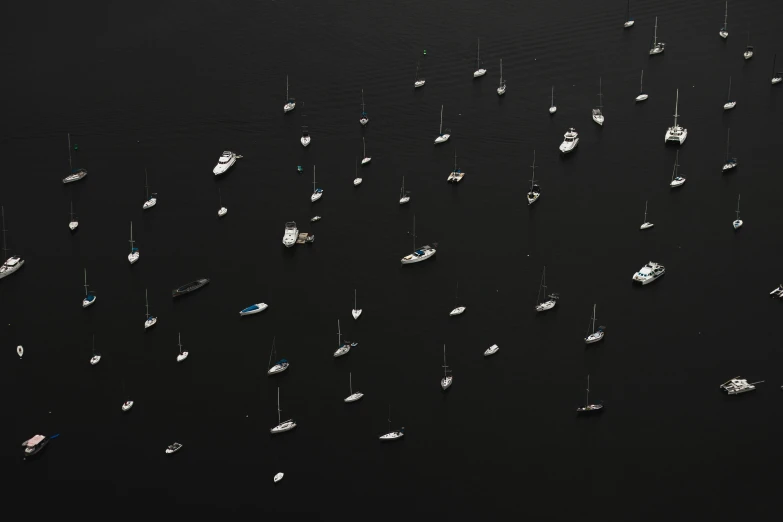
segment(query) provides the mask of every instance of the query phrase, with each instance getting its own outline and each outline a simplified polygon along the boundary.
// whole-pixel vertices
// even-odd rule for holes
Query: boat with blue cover
[[[290,363],[285,359],[280,359],[273,366],[271,362],[276,354],[275,342],[275,338],[273,338],[273,343],[272,350],[270,354],[269,363],[268,375],[272,375],[283,372],[288,369]]]
[[[401,264],[409,264],[421,262],[435,255],[437,244],[432,244],[435,246],[425,245],[419,248],[416,248],[415,243],[416,239],[415,230],[415,216],[414,214],[413,223],[413,245],[414,251],[401,259]]]
[[[86,272],[86,267],[84,270],[85,282],[84,286],[85,290],[85,296],[83,300],[83,308],[86,308],[91,305],[94,304],[97,298],[94,293],[90,292],[88,289],[87,279]]]
[[[269,306],[264,303],[258,303],[247,307],[240,311],[240,316],[250,315],[258,313],[263,311]]]

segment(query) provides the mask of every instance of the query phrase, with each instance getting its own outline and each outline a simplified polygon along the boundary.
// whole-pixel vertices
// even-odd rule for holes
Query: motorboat
[[[723,105],[724,110],[728,110],[732,109],[736,106],[737,102],[736,101],[731,99],[730,95],[731,87],[731,76],[730,78],[726,104]]]
[[[633,26],[635,22],[630,16],[630,0],[628,0],[627,9],[626,20],[623,25],[625,29],[629,28]]]
[[[132,221],[130,224],[130,238],[129,243],[130,241],[131,247],[130,252],[128,256],[128,260],[131,265],[135,263],[139,260],[140,254],[139,249],[134,247],[134,243],[132,232]]]
[[[594,303],[593,312],[589,325],[586,337],[584,339],[586,344],[592,344],[600,341],[604,338],[605,332],[605,327],[600,325],[596,331],[595,325],[596,319],[596,306]]]
[[[50,439],[49,437],[39,434],[27,440],[22,443],[22,447],[24,447],[24,457],[26,458],[31,457],[41,452],[46,446],[49,443]]]
[[[362,309],[358,309],[357,302],[357,293],[355,288],[355,302],[354,307],[352,310],[352,317],[356,320],[360,317],[362,313]]]
[[[533,165],[531,166],[532,170],[531,186],[529,191],[527,194],[527,200],[529,206],[536,202],[539,198],[541,194],[541,190],[539,186],[534,182],[535,176],[535,149],[534,154]]]
[[[738,203],[736,213],[736,218],[733,222],[733,226],[734,230],[736,230],[740,228],[743,224],[743,220],[741,220],[739,216],[740,216],[739,206],[740,202],[740,195],[738,195]]]
[[[295,99],[289,96],[289,89],[288,76],[286,76],[286,102],[284,106],[284,113],[290,112],[295,109],[296,105]]]
[[[686,179],[678,174],[678,159],[679,149],[676,154],[675,163],[673,168],[672,179],[671,177],[670,187],[675,188],[682,186],[685,183]]]
[[[665,274],[665,267],[658,263],[650,261],[637,272],[633,274],[632,279],[634,282],[638,282],[644,285],[649,284]]]
[[[148,297],[147,293],[147,289],[145,289],[145,293],[146,315],[146,319],[144,324],[145,330],[150,328],[154,326],[157,322],[157,318],[149,313]]]
[[[602,113],[602,90],[601,79],[599,76],[599,104],[596,108],[592,109],[592,120],[601,126],[604,124],[604,117]]]
[[[577,146],[579,142],[578,134],[572,126],[564,135],[564,140],[561,144],[559,148],[561,153],[566,154],[572,152]]]
[[[323,195],[323,189],[319,188],[316,187],[315,170],[315,164],[314,166],[314,171],[313,188],[313,192],[311,195],[311,202],[313,203],[319,200]]]
[[[247,307],[239,312],[240,316],[252,315],[263,311],[267,309],[268,305],[264,303],[258,303]]]
[[[654,37],[653,41],[649,50],[649,55],[654,55],[659,54],[664,52],[665,48],[665,43],[657,41],[657,16],[655,19],[655,24]]]
[[[285,223],[284,236],[282,242],[285,247],[289,248],[295,245],[298,238],[299,231],[296,222],[292,222]]]
[[[497,87],[497,92],[499,96],[501,96],[505,94],[506,90],[506,83],[503,79],[502,74],[502,59],[500,59],[500,83],[498,89]]]
[[[211,281],[207,278],[202,278],[187,283],[181,286],[176,289],[172,290],[172,297],[177,297],[182,296],[195,291],[201,288],[209,283]]]
[[[472,77],[477,78],[485,75],[487,71],[481,67],[480,54],[480,39],[477,39],[477,68],[474,72]]]
[[[22,358],[24,353],[24,349],[22,345],[18,345],[16,350],[19,357]]]
[[[748,383],[747,379],[743,379],[738,376],[720,385],[720,389],[724,390],[729,395],[736,395],[756,390],[756,385],[765,381],[760,381],[752,383]]]
[[[352,392],[352,377],[350,372],[349,374],[349,387],[350,395],[344,399],[344,403],[350,403],[355,402],[359,400],[363,397],[363,393],[359,392]]]
[[[644,101],[648,99],[648,94],[644,93],[643,86],[643,75],[644,71],[643,69],[641,73],[640,86],[640,92],[635,99],[636,102],[639,102]]]
[[[417,61],[417,66],[415,79],[414,84],[414,88],[419,88],[424,86],[426,82],[427,81],[423,78],[419,78],[418,74],[419,68],[419,64]]]
[[[166,454],[172,454],[178,451],[182,448],[183,445],[177,442],[174,442],[174,443],[168,446],[165,451]]]
[[[389,431],[380,436],[378,440],[385,441],[391,441],[401,439],[404,435],[404,427],[401,427],[400,430],[391,430],[390,409],[389,405],[389,416],[388,420],[389,426]]]
[[[603,404],[599,402],[598,404],[589,404],[589,374],[586,381],[588,381],[587,388],[586,403],[584,407],[578,407],[576,411],[578,414],[582,414],[597,413],[603,411]]]
[[[84,309],[90,306],[95,303],[97,299],[96,295],[88,290],[86,271],[86,267],[84,270],[85,278],[85,282],[84,286],[85,290],[85,297],[83,298],[82,305]]]
[[[238,157],[236,153],[229,151],[224,151],[219,158],[218,162],[213,170],[214,175],[220,175],[224,173],[231,167],[234,165]]]
[[[309,132],[306,126],[302,126],[302,135],[300,139],[301,144],[305,147],[309,146],[311,142],[311,138],[309,134]]]
[[[179,352],[176,359],[177,362],[181,362],[188,358],[189,352],[187,351],[183,351],[181,341],[181,335],[182,334],[178,333],[178,342]]]
[[[69,229],[73,232],[77,229],[79,225],[79,221],[78,220],[74,214],[73,209],[73,205],[71,201],[70,208],[70,214]]]
[[[536,301],[535,310],[538,312],[544,312],[553,309],[556,305],[559,298],[559,294],[553,293],[547,296],[545,273],[545,265],[542,272],[542,278]],[[542,295],[543,295],[546,300],[542,300]]]
[[[278,425],[270,429],[270,434],[277,434],[286,432],[296,428],[297,424],[291,419],[285,421],[281,421],[280,413],[281,415],[279,396],[279,386],[278,389]]]
[[[282,480],[284,476],[284,473],[281,472],[276,474],[275,475],[273,479],[274,483],[276,483]]]
[[[500,347],[496,344],[494,344],[484,351],[484,357],[492,355],[498,352]]]
[[[665,136],[665,143],[675,142],[681,145],[686,140],[688,133],[687,129],[677,124],[679,115],[677,112],[678,110],[678,90],[677,88],[674,119],[674,124],[667,129]]]
[[[413,252],[407,255],[401,259],[401,264],[411,264],[420,262],[428,259],[435,255],[437,251],[433,246],[425,245],[419,248],[415,246],[416,237],[415,232],[415,216],[414,214],[413,223]]]
[[[448,366],[446,363],[446,348],[444,344],[444,366],[443,364],[444,372],[444,377],[441,379],[440,384],[443,391],[447,390],[453,383],[453,376],[449,374]]]
[[[727,28],[727,17],[728,7],[728,3],[726,0],[725,7],[724,24],[722,28],[721,28],[719,32],[719,36],[724,39],[726,39],[727,38],[729,34]]]
[[[74,169],[72,165],[71,148],[70,134],[68,132],[68,139],[69,161],[70,174],[61,180],[65,184],[75,182],[80,180],[87,176],[87,169],[81,168]]]
[[[439,135],[434,141],[435,144],[439,144],[444,143],[449,140],[450,136],[450,130],[446,128],[445,134],[442,127],[443,119],[443,104],[441,108],[440,124],[439,131]]]
[[[6,233],[4,217],[4,207],[0,207],[0,212],[2,215],[3,248],[4,256],[6,259],[0,267],[0,279],[11,275],[23,266],[25,262],[22,257],[13,255],[7,258],[9,249],[7,248],[6,241]]]
[[[121,408],[123,412],[127,412],[128,411],[133,407],[134,403],[134,401],[130,400],[128,400],[123,403]]]

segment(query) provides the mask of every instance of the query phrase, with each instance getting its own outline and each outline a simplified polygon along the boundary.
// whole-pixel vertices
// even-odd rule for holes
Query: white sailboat
[[[224,217],[227,213],[227,209],[226,207],[222,205],[222,194],[220,188],[219,191],[219,204],[218,217],[220,218]]]
[[[486,69],[481,67],[480,54],[480,39],[477,39],[477,68],[472,77],[477,78],[486,75]]]
[[[148,295],[147,289],[145,289],[145,299],[146,315],[146,319],[144,324],[145,330],[153,326],[157,323],[157,318],[149,314]]]
[[[554,103],[554,95],[553,93],[554,89],[552,85],[551,94],[551,104],[549,109],[549,113],[551,114],[555,114],[557,110],[557,108]]]
[[[484,356],[488,356],[492,355],[498,352],[500,347],[496,344],[491,345],[486,351],[485,349]]]
[[[364,165],[370,162],[372,158],[366,155],[366,144],[364,136],[363,139],[363,158],[361,164]]]
[[[83,308],[86,308],[94,304],[97,299],[96,295],[88,290],[87,278],[86,271],[86,267],[84,270],[84,280],[85,296],[82,303]]]
[[[315,165],[312,167],[314,168],[313,187],[314,187],[313,192],[311,196],[311,202],[315,202],[319,200],[322,196],[324,191],[320,188],[317,188],[316,185],[315,169]]]
[[[344,399],[344,402],[349,403],[357,401],[363,397],[363,393],[357,391],[355,394],[352,390],[352,376],[349,371],[349,387],[350,395]]]
[[[602,340],[604,336],[605,332],[605,326],[599,326],[597,330],[595,329],[596,315],[596,304],[594,304],[592,317],[589,325],[587,334],[585,338],[585,343],[590,344],[598,342]]]
[[[134,403],[135,402],[131,400],[127,400],[122,404],[121,408],[123,412],[127,412],[128,411],[133,407]]]
[[[506,83],[503,79],[502,72],[502,59],[500,59],[500,81],[499,86],[497,90],[498,95],[501,96],[506,93]]]
[[[414,84],[414,88],[419,88],[425,85],[426,81],[424,78],[419,78],[418,71],[419,73],[419,62],[417,62],[417,66],[415,79]]]
[[[434,144],[438,144],[446,142],[450,138],[449,129],[446,129],[446,131],[444,134],[442,125],[443,121],[443,104],[441,110],[440,123],[439,132],[439,136],[435,139]]]
[[[451,311],[449,315],[452,316],[461,315],[466,310],[466,306],[459,306],[458,293],[458,283],[457,281],[455,296],[455,308]]]
[[[152,197],[150,197],[148,179],[147,169],[145,167],[145,183],[146,199],[143,205],[144,210],[151,208],[156,205],[157,201],[156,197],[156,193],[152,193]]]
[[[686,179],[678,174],[678,168],[679,166],[678,161],[679,149],[676,153],[675,163],[674,164],[671,182],[670,183],[670,187],[675,188],[682,186],[685,183]]]
[[[278,425],[270,429],[270,434],[277,434],[289,431],[295,428],[298,425],[291,419],[285,421],[281,421],[281,413],[279,395],[279,386],[278,388],[277,399]]]
[[[724,39],[728,38],[729,32],[728,34],[727,23],[728,3],[726,0],[725,5],[725,9],[724,22],[723,26],[720,30],[718,35]]]
[[[284,106],[284,113],[290,112],[295,109],[296,104],[294,98],[289,97],[289,89],[288,74],[286,77],[286,102]]]
[[[134,247],[134,243],[132,232],[132,220],[130,223],[130,238],[129,243],[130,241],[131,247],[130,252],[128,256],[128,260],[131,265],[138,261],[140,254],[139,249]]]
[[[415,222],[415,214],[413,220],[413,231],[412,235],[413,247],[413,252],[409,254],[401,259],[401,264],[411,264],[420,262],[430,258],[435,255],[437,251],[436,249],[437,243],[433,243],[433,246],[427,245],[417,248],[416,245]]]
[[[589,391],[590,393],[589,384],[589,374],[587,377],[587,386],[586,403],[584,407],[577,407],[577,414],[586,413],[590,413],[599,412],[603,410],[603,404],[600,403],[596,404],[589,404]]]
[[[601,79],[599,76],[599,103],[597,107],[592,110],[592,117],[593,121],[602,126],[604,122],[604,117],[602,113],[602,92]]]
[[[453,376],[449,374],[448,366],[446,363],[446,347],[444,343],[444,362],[443,366],[444,370],[444,377],[442,378],[440,383],[442,390],[446,390],[452,385],[453,381]]]
[[[7,248],[6,241],[6,233],[4,215],[4,207],[0,207],[0,214],[2,215],[3,235],[3,250],[4,254],[2,259],[6,259],[0,267],[0,279],[10,275],[15,272],[24,265],[25,261],[19,256],[13,255],[9,257],[8,254],[9,249]]]
[[[70,135],[68,132],[68,134],[69,165],[70,173],[62,180],[64,184],[71,183],[83,179],[87,174],[87,170],[83,168],[79,168],[74,170],[72,166],[71,147]]]
[[[350,350],[353,344],[346,342],[341,342],[341,337],[340,322],[338,318],[338,349],[334,352],[333,356],[336,358],[346,355]]]
[[[70,215],[69,228],[72,232],[76,230],[79,225],[79,221],[78,220],[74,214],[72,201],[71,200],[70,207]]]
[[[776,72],[775,70],[776,58],[776,53],[773,57],[773,66],[772,71],[771,84],[774,85],[782,82],[783,80],[783,72]]]
[[[750,41],[749,32],[748,33],[748,43],[745,50],[743,54],[744,60],[748,60],[752,58],[754,54],[754,47],[750,45]]]
[[[661,42],[658,42],[657,37],[657,16],[655,20],[654,39],[649,50],[649,55],[654,55],[659,54],[664,52],[665,48],[665,43]]]
[[[389,415],[388,419],[389,431],[378,438],[382,441],[390,441],[399,439],[404,436],[404,426],[399,430],[391,430],[390,409],[390,404],[389,406]]]
[[[369,122],[369,118],[365,110],[365,105],[363,95],[363,89],[361,90],[362,106],[362,110],[360,120],[359,120],[361,125],[364,126]]]
[[[90,360],[90,365],[95,365],[99,363],[101,359],[101,355],[95,351],[95,337],[93,333],[92,340],[92,356]]]
[[[740,202],[740,195],[738,195],[738,203],[736,213],[736,218],[733,222],[733,228],[736,230],[743,226],[743,220],[740,219],[740,212],[739,208]]]
[[[723,106],[724,110],[728,110],[733,109],[736,105],[736,101],[731,99],[730,93],[731,89],[731,77],[730,77],[728,90],[727,99],[726,103]]]
[[[273,337],[273,345],[271,350],[270,355],[268,366],[269,366],[267,374],[270,375],[274,375],[286,371],[289,367],[290,363],[285,359],[279,359],[273,366],[272,361],[276,356],[275,337]]]
[[[455,147],[454,165],[454,169],[450,173],[447,179],[448,182],[453,183],[459,183],[463,178],[466,173],[462,171],[457,166],[457,158],[456,149]]]
[[[643,86],[643,75],[644,71],[643,69],[641,73],[640,86],[640,92],[635,99],[638,102],[644,101],[648,99],[648,94],[644,93]]]
[[[358,186],[362,183],[363,179],[359,176],[358,171],[358,158],[356,158],[355,167],[355,177],[353,181],[353,186]]]
[[[532,170],[531,186],[530,190],[527,194],[527,200],[529,206],[536,202],[539,198],[541,194],[541,190],[539,186],[535,182],[535,151],[534,149],[533,165],[531,166]]]
[[[181,333],[178,332],[178,341],[179,353],[176,358],[177,362],[181,362],[183,361],[188,357],[189,353],[188,351],[183,351],[181,341]]]
[[[358,309],[357,302],[357,292],[355,288],[355,300],[354,307],[352,310],[352,317],[356,320],[360,317],[362,313],[362,309]]]
[[[547,296],[546,291],[545,271],[546,267],[544,265],[542,273],[542,278],[536,302],[535,310],[538,312],[542,312],[550,310],[555,307],[558,299],[559,299],[559,294],[553,293]],[[545,301],[541,301],[542,291],[545,298],[549,298]]]
[[[628,0],[627,7],[626,21],[624,23],[624,28],[629,28],[633,26],[635,22],[630,16],[630,0]]]
[[[643,223],[640,227],[641,230],[647,229],[652,227],[655,225],[652,223],[647,221],[647,213],[648,203],[646,200],[645,204],[645,208],[644,219]]]
[[[738,159],[735,157],[730,157],[730,127],[727,131],[727,145],[726,156],[724,164],[721,171],[725,172],[734,168],[738,165]]]
[[[406,192],[404,186],[404,175],[402,178],[402,184],[400,194],[399,204],[402,205],[408,203],[410,200],[410,192]]]
[[[21,357],[22,359],[24,353],[24,349],[22,345],[18,345],[16,349],[17,353],[21,360]]]
[[[679,91],[677,88],[676,93],[676,99],[675,106],[674,125],[668,128],[665,135],[665,143],[671,142],[675,142],[681,145],[686,140],[688,133],[687,129],[679,125],[678,124],[678,105]]]

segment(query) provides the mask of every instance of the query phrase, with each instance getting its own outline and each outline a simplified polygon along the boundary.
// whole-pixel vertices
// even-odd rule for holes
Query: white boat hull
[[[453,376],[450,376],[442,378],[440,383],[442,390],[446,390],[451,386],[453,382]]]
[[[270,429],[270,434],[276,434],[283,433],[289,431],[293,429],[298,425],[292,420],[287,420]]]
[[[273,375],[284,372],[288,369],[289,365],[288,363],[284,364],[277,364],[271,367],[268,371],[268,375]]]
[[[400,439],[404,437],[404,432],[400,431],[393,431],[382,435],[379,438],[379,440],[384,441],[391,441]]]
[[[350,350],[351,346],[347,344],[344,344],[335,351],[333,355],[336,358],[341,357],[348,354]]]
[[[84,298],[82,304],[84,309],[94,304],[97,299],[97,297],[92,295],[92,299],[90,299]]]
[[[134,403],[133,401],[126,401],[122,406],[121,408],[123,412],[127,412],[128,411],[133,407]]]
[[[273,480],[275,484],[276,483],[283,479],[284,475],[283,473],[278,473],[274,476]]]
[[[462,306],[458,307],[457,307],[451,311],[449,315],[452,316],[460,315],[465,312],[466,308],[467,307]]]
[[[725,163],[722,168],[722,171],[725,172],[734,168],[737,166],[737,162],[732,162],[728,163]]]
[[[177,362],[181,362],[188,358],[189,352],[185,351],[180,354],[176,357]]]
[[[437,250],[430,248],[423,251],[423,254],[418,256],[413,253],[408,255],[401,259],[401,264],[411,264],[420,262],[428,259],[434,256]]]
[[[18,270],[24,265],[25,261],[21,257],[13,256],[8,258],[4,264],[0,268],[0,279],[1,279],[12,274]]]
[[[362,183],[363,179],[361,178],[355,178],[353,182],[353,184],[355,187],[360,185]]]
[[[675,188],[682,186],[685,182],[686,180],[685,178],[681,178],[679,179],[675,179],[670,182],[670,187]]]
[[[288,103],[284,105],[284,113],[290,112],[291,111],[295,109],[296,104],[294,103]]]
[[[483,76],[487,73],[486,69],[478,69],[473,73],[473,77],[476,78]]]
[[[645,222],[640,226],[640,230],[643,230],[651,228],[655,225],[654,224],[649,222]]]
[[[771,80],[771,84],[774,85],[782,82],[783,81],[783,77],[773,77]]]
[[[406,204],[410,201],[410,197],[409,196],[405,196],[399,200],[399,204],[402,205]]]
[[[313,202],[313,203],[321,199],[323,192],[314,192],[311,196],[311,202]]]
[[[644,101],[648,99],[648,95],[646,94],[639,94],[635,99],[636,102],[639,102]]]
[[[544,312],[553,309],[556,305],[556,301],[553,299],[550,300],[545,302],[543,302],[535,306],[535,310],[538,312]]]
[[[592,344],[601,341],[604,337],[604,332],[602,331],[598,331],[591,334],[585,338],[585,343],[588,344]]]
[[[311,138],[309,136],[307,137],[303,137],[300,139],[300,143],[305,147],[309,146],[310,142],[311,142]]]
[[[500,96],[504,95],[506,91],[506,87],[504,86],[500,87],[497,90],[498,95]]]
[[[229,161],[225,163],[219,163],[214,167],[213,172],[214,175],[220,175],[224,173],[228,170],[235,164],[236,160],[236,155],[232,155]]]
[[[150,198],[150,199],[144,202],[143,207],[144,210],[151,208],[155,206],[157,202],[156,198]]]
[[[733,223],[733,228],[736,230],[743,226],[743,220],[735,220]]]
[[[227,213],[227,208],[225,207],[221,207],[218,212],[218,217],[220,218],[224,217]]]
[[[672,130],[672,128],[669,128],[666,133],[665,138],[666,143],[670,142],[674,142],[679,144],[683,144],[686,139],[688,134],[687,129],[682,128],[678,131]]]
[[[267,309],[268,305],[264,303],[259,303],[255,305],[259,308],[257,308],[250,310],[246,310],[246,309],[239,312],[240,316],[243,316],[256,314],[261,312]]]
[[[449,140],[450,136],[450,134],[442,134],[437,137],[434,141],[435,144],[439,144],[444,143]]]
[[[99,355],[94,355],[90,360],[90,364],[93,365],[95,365],[99,363],[101,359],[101,356]]]
[[[736,101],[732,101],[725,103],[723,107],[725,109],[723,110],[728,110],[733,109],[736,105],[737,102]]]
[[[635,21],[633,20],[628,20],[630,21],[626,21],[623,26],[627,29],[628,28],[632,27],[635,23]]]
[[[754,54],[752,51],[747,51],[743,53],[743,55],[745,60],[748,60],[752,58]]]
[[[145,328],[146,329],[150,328],[157,324],[157,318],[155,317],[151,317],[146,320],[144,324]]]
[[[69,228],[71,231],[75,231],[78,227],[79,226],[79,222],[77,221],[71,221],[69,224]]]
[[[367,118],[362,118],[359,120],[361,125],[364,126],[369,122],[369,119]]]
[[[359,392],[356,392],[349,396],[344,399],[344,402],[348,403],[355,402],[359,400],[363,397],[363,393]]]
[[[414,83],[414,88],[419,88],[424,86],[426,82],[425,80],[419,80]]]
[[[370,162],[372,158],[370,157],[366,157],[362,159],[361,164],[364,165]]]
[[[486,350],[485,349],[484,356],[490,356],[498,352],[499,351],[499,347],[497,344],[493,344],[493,345]]]
[[[593,121],[601,126],[604,124],[604,117],[601,115],[592,115],[592,117]]]
[[[128,255],[128,260],[130,264],[133,264],[139,260],[140,255],[138,251],[135,252]]]
[[[22,358],[24,352],[24,348],[20,345],[18,345],[16,350],[19,357]]]
[[[729,33],[726,31],[720,31],[719,34],[720,37],[724,39],[725,39],[728,37]]]
[[[356,320],[360,317],[362,313],[362,309],[353,309],[352,312],[352,317]]]
[[[549,113],[551,114],[555,114],[557,110],[557,107],[555,106],[551,106],[549,109]]]
[[[575,150],[579,142],[579,141],[578,137],[572,142],[562,142],[559,148],[560,152],[564,154],[567,154]]]
[[[540,193],[528,193],[527,197],[528,205],[532,205],[534,203],[539,199],[540,195]]]

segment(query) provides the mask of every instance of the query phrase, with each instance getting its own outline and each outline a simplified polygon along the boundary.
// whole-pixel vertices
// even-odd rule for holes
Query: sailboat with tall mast
[[[777,74],[775,70],[776,58],[776,53],[773,57],[773,64],[772,71],[771,84],[774,85],[782,82],[783,80],[783,72],[777,72]]]
[[[322,196],[324,191],[320,188],[317,188],[316,184],[315,165],[313,167],[314,172],[313,181],[313,192],[311,196],[311,202],[315,202],[319,200]]]
[[[736,105],[736,101],[731,99],[730,93],[731,91],[731,78],[730,76],[728,91],[726,104],[725,102],[724,107],[723,105],[724,110],[728,110],[733,109]]]
[[[443,131],[443,106],[442,104],[440,118],[439,136],[435,139],[434,143],[437,144],[443,143],[449,140],[450,136],[450,129],[446,129],[445,134]]]
[[[502,59],[500,59],[500,81],[499,86],[497,90],[498,95],[501,96],[506,93],[506,83],[503,78],[502,71]]]
[[[226,207],[222,205],[222,193],[220,188],[219,191],[219,204],[218,217],[220,218],[224,217],[227,213],[227,209]]]
[[[740,212],[739,208],[740,204],[740,196],[738,193],[738,201],[736,213],[736,218],[733,222],[733,226],[734,230],[736,230],[743,226],[744,221],[740,219]]]
[[[678,168],[679,166],[678,161],[679,149],[676,154],[670,186],[670,187],[675,188],[682,186],[685,183],[686,179],[678,174]]]
[[[366,138],[362,137],[363,143],[363,158],[361,164],[364,165],[370,162],[372,158],[366,155],[366,144],[365,139]]]
[[[129,241],[131,246],[129,255],[128,256],[128,260],[131,265],[138,261],[140,256],[139,248],[134,247],[135,240],[133,240],[132,225],[132,220],[130,223],[130,239]]]
[[[426,82],[425,78],[420,78],[418,72],[419,74],[419,62],[417,61],[416,75],[415,78],[414,84],[414,88],[419,88],[424,86]]]
[[[390,441],[399,439],[404,436],[404,427],[401,427],[400,430],[391,430],[390,406],[389,404],[389,414],[388,421],[389,431],[378,438],[382,441]]]
[[[149,313],[148,294],[147,289],[145,289],[145,299],[146,315],[146,319],[144,324],[145,330],[153,326],[157,323],[157,317],[153,316]]]
[[[724,23],[723,25],[719,32],[719,36],[724,39],[727,39],[728,35],[729,35],[728,30],[727,24],[728,2],[726,0],[725,5]]]
[[[635,22],[630,16],[630,0],[628,0],[627,4],[626,19],[623,26],[627,29],[633,26]]]
[[[458,281],[456,285],[455,298],[455,306],[453,310],[451,311],[449,315],[452,316],[460,315],[465,312],[466,308],[465,306],[461,306],[459,305],[458,294]]]
[[[454,162],[454,169],[450,173],[447,179],[448,182],[459,183],[463,178],[466,173],[462,171],[457,166],[457,156],[456,149],[455,147]]]
[[[69,229],[73,232],[78,228],[79,224],[78,218],[74,215],[72,202],[71,200],[70,207],[70,214]]]
[[[480,39],[477,39],[477,67],[473,74],[473,77],[476,78],[486,75],[486,69],[481,67],[480,54]]]
[[[84,270],[84,280],[85,296],[82,303],[83,308],[86,308],[94,304],[97,299],[97,297],[94,293],[89,291],[87,281],[86,267]]]
[[[357,303],[357,291],[355,288],[354,295],[355,293],[355,298],[354,307],[352,310],[352,317],[356,320],[360,317],[362,313],[362,309],[359,309]]]
[[[286,102],[284,106],[284,113],[290,112],[295,109],[296,104],[294,98],[289,97],[289,79],[287,74],[286,79]]]
[[[308,127],[304,124],[302,127],[302,135],[300,139],[300,144],[301,142],[302,146],[306,148],[311,142],[311,137],[309,133]],[[305,113],[304,115],[303,113],[302,118],[306,117]]]
[[[584,340],[586,344],[592,344],[600,341],[604,338],[605,332],[605,327],[600,325],[596,331],[595,325],[596,321],[596,304],[594,304],[592,316],[588,328],[587,334]]]
[[[726,156],[724,164],[721,171],[725,172],[734,168],[738,165],[738,159],[735,157],[730,157],[730,127],[727,131],[727,145]]]
[[[352,375],[349,371],[349,387],[350,395],[344,399],[345,404],[346,403],[356,402],[363,397],[363,393],[357,391],[355,394],[352,390]]]
[[[752,58],[754,54],[754,48],[751,44],[750,46],[750,42],[749,31],[748,33],[747,42],[746,48],[743,54],[744,60],[748,60]]]
[[[542,273],[542,277],[536,302],[535,310],[538,312],[542,312],[550,310],[556,306],[557,301],[559,298],[559,294],[553,293],[547,296],[547,289],[545,277],[545,272],[546,268],[544,265]],[[549,298],[545,301],[541,301],[542,291],[544,298]]]
[[[90,365],[95,365],[99,363],[101,359],[101,354],[95,351],[95,336],[93,333],[92,340],[92,356],[90,360]]]
[[[590,393],[589,384],[589,374],[587,377],[587,386],[586,403],[584,407],[578,407],[576,411],[579,414],[594,413],[599,412],[603,410],[603,404],[599,402],[598,404],[589,404],[589,391]]]
[[[276,349],[275,342],[277,338],[273,337],[273,343],[268,365],[269,366],[267,374],[270,375],[274,375],[286,371],[289,367],[290,363],[285,359],[279,359],[273,366],[272,361],[276,356]]]
[[[68,139],[69,161],[70,174],[62,180],[64,184],[71,183],[83,179],[87,174],[87,170],[83,168],[73,169],[72,165],[71,146],[70,135],[68,132]]]
[[[357,186],[361,184],[363,180],[359,174],[358,173],[358,156],[355,161],[355,177],[353,181],[353,186]]]
[[[452,385],[453,381],[453,376],[448,374],[450,373],[446,361],[446,347],[444,343],[444,362],[443,366],[444,370],[444,377],[442,378],[440,383],[442,390],[446,390]]]
[[[643,87],[643,75],[644,71],[643,69],[641,73],[640,86],[640,92],[635,99],[638,102],[644,101],[648,99],[648,95],[644,92]]]
[[[123,378],[122,385],[123,397],[125,397],[125,401],[123,403],[121,408],[123,412],[127,412],[128,411],[133,407],[134,403],[134,401],[130,399],[127,393],[126,394],[125,382]]]
[[[604,117],[602,113],[602,85],[601,87],[602,82],[599,76],[599,103],[597,107],[592,110],[592,117],[593,121],[602,126],[604,122]]]
[[[405,190],[404,183],[404,175],[402,178],[402,182],[400,194],[399,204],[401,205],[409,203],[411,198],[410,196],[410,192]]]
[[[147,169],[145,167],[145,185],[146,199],[143,205],[144,210],[151,208],[156,205],[157,201],[156,197],[157,193],[152,193],[152,197],[150,197]]]
[[[361,91],[362,106],[362,110],[361,115],[359,120],[361,125],[364,126],[369,122],[369,118],[365,110],[365,104],[363,96],[363,88]]]
[[[646,201],[645,204],[645,208],[644,219],[643,223],[640,227],[640,230],[643,230],[648,229],[654,226],[654,224],[650,222],[647,221],[647,217],[648,201]]]
[[[356,343],[342,342],[341,337],[340,322],[338,318],[338,347],[335,351],[333,355],[336,358],[343,356],[349,353],[351,347],[356,345]]]
[[[530,190],[527,194],[528,205],[531,205],[536,202],[539,198],[541,194],[541,190],[539,186],[535,182],[535,149],[534,152],[533,159],[533,163],[531,166],[532,171],[531,186]]]
[[[551,92],[551,104],[549,109],[549,113],[551,114],[555,114],[557,110],[557,108],[554,103],[554,88],[552,85]]]
[[[664,52],[665,48],[665,43],[657,41],[657,26],[658,28],[657,19],[657,15],[655,19],[655,23],[654,36],[653,41],[649,50],[649,55],[654,55],[659,54]]]
[[[177,362],[181,362],[183,361],[188,357],[189,353],[188,351],[183,351],[182,347],[181,338],[181,334],[182,333],[178,332],[178,342],[179,352],[176,359]]]
[[[281,421],[281,414],[279,392],[279,388],[278,386],[277,398],[278,425],[270,429],[270,434],[277,434],[289,431],[295,428],[298,425],[291,419],[285,421]]]
[[[413,247],[413,252],[409,254],[401,259],[401,264],[411,264],[420,262],[430,258],[435,255],[437,251],[436,249],[437,243],[433,243],[433,246],[425,245],[419,248],[416,247],[415,220],[415,214],[413,220],[413,231],[412,235]]]
[[[679,125],[678,124],[678,105],[679,91],[677,88],[676,93],[676,99],[675,106],[674,125],[668,128],[665,135],[665,143],[672,142],[676,142],[681,145],[686,140],[688,133],[687,129]]]

